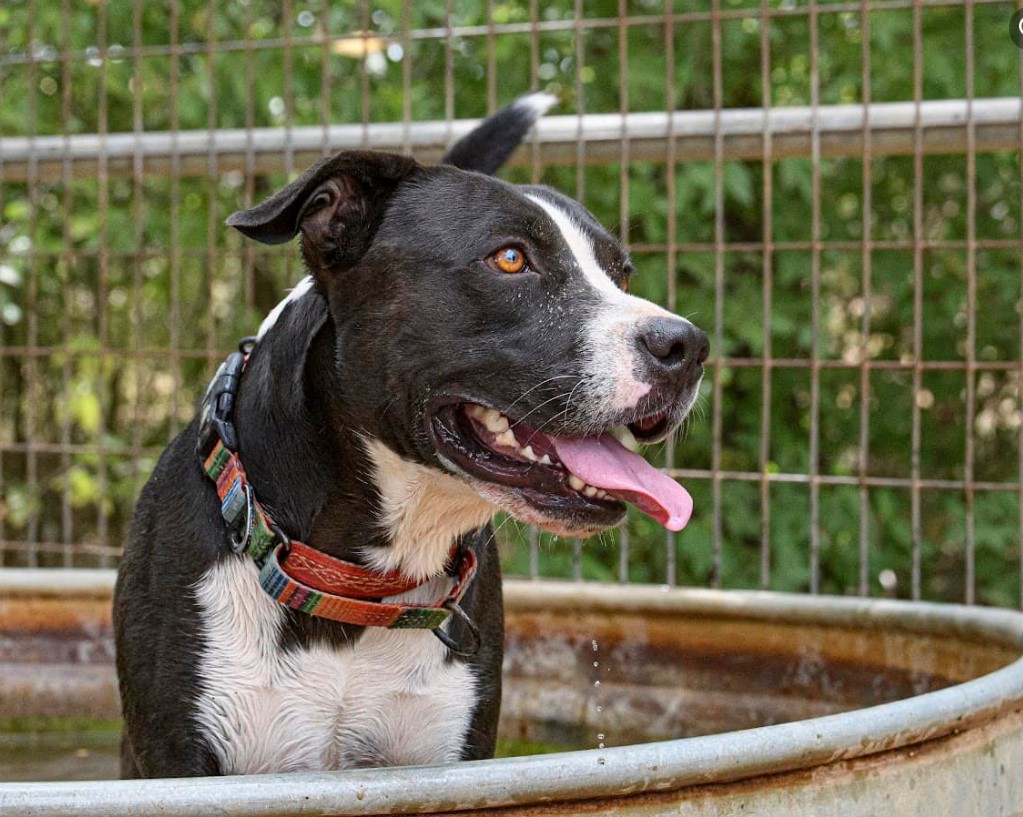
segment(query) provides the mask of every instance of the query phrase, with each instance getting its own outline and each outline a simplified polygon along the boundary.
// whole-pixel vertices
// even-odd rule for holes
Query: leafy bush
[[[677,582],[806,591],[819,569],[819,590],[913,594],[913,493],[901,483],[912,475],[914,404],[920,415],[919,561],[924,598],[964,599],[967,526],[972,523],[978,600],[1007,606],[1019,600],[1020,169],[1018,152],[977,155],[973,181],[966,154],[926,155],[917,180],[912,156],[876,157],[869,166],[869,224],[865,225],[862,159],[746,161],[629,161],[624,177],[618,165],[551,166],[508,170],[511,180],[539,179],[575,195],[631,244],[639,271],[634,291],[665,304],[673,275],[679,310],[707,329],[715,343],[701,408],[672,454],[697,502],[694,521],[676,538],[638,515],[628,522],[628,580],[662,582],[673,566]],[[177,177],[150,161],[138,175],[114,167],[108,177],[0,178],[0,510],[5,564],[108,563],[115,560],[135,495],[167,439],[183,426],[217,361],[301,275],[295,252],[248,247],[221,226],[225,216],[284,183],[284,173],[252,177],[237,171]],[[77,4],[67,20],[56,5],[13,0],[0,9],[0,132],[5,136],[181,129],[266,127],[361,121],[364,81],[372,121],[401,120],[405,78],[413,120],[445,117],[447,72],[456,117],[479,117],[487,111],[489,63],[498,104],[532,87],[530,32],[497,34],[488,55],[487,4],[465,0],[408,4],[413,29],[441,28],[440,37],[404,39],[401,2],[378,2],[367,10],[372,37],[311,44],[306,38],[324,28],[337,38],[364,29],[360,3],[293,4],[291,20],[267,0],[219,4],[212,19],[206,2],[141,3],[143,58],[132,57],[133,19]],[[715,64],[711,23],[694,3],[673,27],[675,99],[667,99],[663,3],[637,0],[623,41],[615,26],[586,29],[579,71],[574,26],[556,26],[536,36],[537,83],[563,98],[559,113],[589,112],[616,112],[624,92],[631,110],[713,108]],[[866,74],[873,102],[913,99],[913,9],[877,9],[869,16],[869,72],[862,67],[863,19],[825,4],[819,7],[819,101],[825,105],[860,102]],[[721,27],[721,99],[730,107],[789,106],[811,103],[810,21],[804,13],[771,16],[769,89],[761,85],[759,4],[729,0]],[[927,5],[921,10],[923,98],[950,99],[966,95],[965,7]],[[975,97],[1019,97],[1019,59],[1004,30],[1014,7],[996,2],[973,7]],[[540,538],[544,574],[616,579],[620,557],[616,532],[578,548]],[[914,190],[922,188],[921,316],[923,373],[914,384]],[[974,206],[977,370],[967,389],[967,357],[970,201]],[[528,533],[511,523],[500,526],[510,571],[528,572]],[[494,23],[529,23],[527,3],[492,3]],[[834,484],[810,485],[813,406],[819,419],[818,475]],[[574,2],[542,3],[544,22],[572,21]],[[617,2],[594,0],[583,5],[586,19],[615,17]],[[770,252],[764,249],[765,172],[772,176]],[[442,32],[449,4],[455,25],[484,27],[446,40]],[[990,489],[968,495],[958,484],[969,470]],[[771,306],[765,310],[765,276],[770,273]],[[816,311],[811,271],[820,273]],[[671,235],[682,249],[669,259]],[[810,361],[821,363],[815,386]],[[876,483],[859,488],[861,473]]]

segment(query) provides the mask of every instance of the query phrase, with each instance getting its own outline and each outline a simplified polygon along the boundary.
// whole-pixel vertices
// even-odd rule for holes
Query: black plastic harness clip
[[[225,359],[208,387],[201,405],[199,434],[196,449],[200,459],[205,459],[215,446],[218,439],[232,452],[236,452],[238,448],[238,441],[233,419],[233,413],[245,357],[242,352],[234,352]]]

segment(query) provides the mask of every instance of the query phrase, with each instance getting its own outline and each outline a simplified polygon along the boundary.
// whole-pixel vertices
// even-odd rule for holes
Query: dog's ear
[[[231,215],[226,223],[249,237],[266,244],[281,244],[293,239],[300,231],[303,235],[302,250],[314,275],[328,268],[344,267],[355,263],[368,247],[388,200],[402,181],[420,167],[409,157],[369,151],[346,151],[319,161],[284,188],[257,206]]]
[[[503,165],[521,143],[530,129],[558,100],[555,96],[542,92],[523,96],[485,120],[452,146],[444,156],[441,162],[465,170],[470,170],[492,175]]]

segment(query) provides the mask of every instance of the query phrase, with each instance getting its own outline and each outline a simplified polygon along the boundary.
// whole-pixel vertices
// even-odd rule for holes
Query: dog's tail
[[[442,163],[462,169],[492,174],[503,165],[522,141],[535,122],[557,102],[557,98],[551,94],[540,92],[521,97],[485,120],[451,147],[443,157]]]

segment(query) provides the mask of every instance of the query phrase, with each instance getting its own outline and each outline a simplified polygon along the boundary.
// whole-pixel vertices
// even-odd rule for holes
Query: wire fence
[[[216,363],[302,275],[295,251],[247,245],[221,225],[227,214],[258,201],[320,155],[358,145],[408,152],[431,162],[476,120],[529,89],[546,89],[561,98],[504,174],[512,180],[548,183],[581,200],[626,241],[640,271],[635,290],[695,320],[713,338],[701,412],[683,438],[649,452],[697,499],[694,522],[681,535],[665,534],[641,517],[591,543],[554,543],[549,535],[501,524],[506,569],[512,573],[1020,604],[1023,507],[1019,390],[1023,369],[1020,54],[1007,36],[1013,5],[989,0],[806,3],[747,0],[554,2],[214,2],[120,3],[24,0],[0,8],[0,565],[115,565],[137,493],[168,439],[185,426]]]

